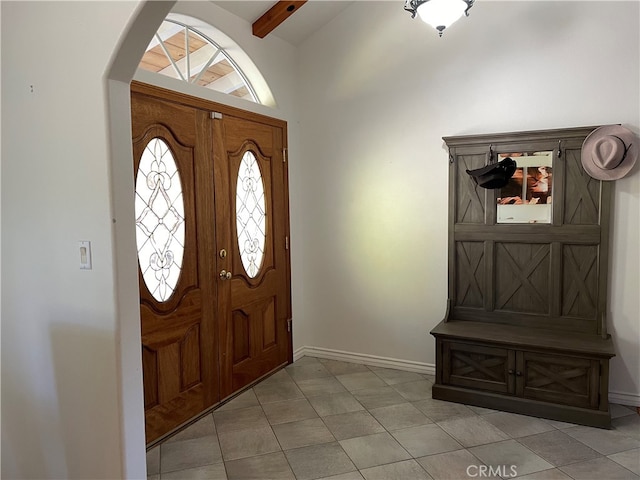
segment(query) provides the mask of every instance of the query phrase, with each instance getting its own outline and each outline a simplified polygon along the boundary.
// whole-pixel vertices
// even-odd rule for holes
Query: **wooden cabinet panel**
[[[598,279],[598,263],[599,247],[595,245],[576,245],[564,244],[562,250],[562,316],[589,319],[593,321],[597,321]]]
[[[441,323],[431,331],[436,338],[436,384],[433,389],[433,399],[453,401],[569,422],[601,427],[610,427],[608,407],[608,363],[612,353],[612,342],[589,335],[575,335],[570,337],[540,330],[504,325],[494,325],[477,322],[454,321]]]
[[[465,307],[476,308],[483,308],[484,305],[486,284],[485,259],[484,251],[485,247],[484,242],[461,242],[455,244],[456,252],[456,273],[455,277],[456,281],[456,305]]]
[[[550,275],[550,244],[516,243],[496,242],[495,283],[495,309],[540,314],[550,314],[550,305],[549,281]]]
[[[599,361],[585,358],[526,352],[518,352],[518,368],[522,375],[518,377],[517,394],[527,398],[587,408],[598,408],[599,372]]]
[[[515,367],[515,359],[514,352],[503,348],[497,348],[470,344],[445,342],[443,352],[445,359],[443,373],[443,383],[458,386],[503,393],[513,393],[515,384],[511,375]]]
[[[442,384],[519,396],[520,397],[586,408],[598,408],[598,397],[600,374],[600,362],[592,358],[557,355],[503,348],[485,344],[475,344],[451,342],[443,342]]]
[[[563,187],[564,193],[564,209],[563,216],[565,224],[582,225],[598,225],[600,221],[600,210],[601,182],[590,177],[583,168],[581,162],[581,149],[569,149],[565,151],[565,179]]]
[[[485,223],[485,190],[479,187],[466,172],[467,169],[471,170],[483,167],[487,160],[487,153],[477,153],[475,154],[458,155],[460,167],[455,178],[455,188],[457,192],[455,199],[455,219],[456,223],[481,224]]]

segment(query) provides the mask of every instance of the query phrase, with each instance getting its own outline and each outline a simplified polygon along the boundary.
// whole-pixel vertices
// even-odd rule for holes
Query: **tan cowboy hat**
[[[634,133],[621,125],[608,125],[597,128],[588,135],[583,143],[581,157],[583,167],[590,176],[598,180],[616,180],[622,178],[630,172],[637,161],[639,152],[638,139]]]

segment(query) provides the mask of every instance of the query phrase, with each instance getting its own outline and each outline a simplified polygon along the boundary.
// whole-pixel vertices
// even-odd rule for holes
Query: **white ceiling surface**
[[[334,18],[354,1],[336,0],[309,0],[273,31],[268,35],[273,35],[293,45],[299,45],[313,33]],[[252,24],[265,13],[275,4],[277,0],[260,0],[256,1],[234,0],[217,0],[212,2]]]

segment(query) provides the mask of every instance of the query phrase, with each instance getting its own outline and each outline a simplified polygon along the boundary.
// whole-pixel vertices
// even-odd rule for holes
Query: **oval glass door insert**
[[[266,207],[263,180],[258,162],[253,152],[247,150],[241,160],[238,173],[236,195],[236,220],[239,251],[243,266],[248,276],[252,278],[257,276],[261,268],[264,255],[264,250],[266,239]]]
[[[141,158],[136,177],[135,196],[136,236],[139,263],[145,285],[156,300],[163,302],[169,299],[175,290],[180,275],[184,253],[185,227],[185,219],[183,195],[180,177],[177,166],[169,146],[162,139],[155,137],[147,144]]]

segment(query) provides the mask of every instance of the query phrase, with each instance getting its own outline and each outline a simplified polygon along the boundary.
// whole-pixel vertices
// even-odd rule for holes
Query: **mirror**
[[[540,152],[530,152],[498,153],[498,162],[508,157],[516,161],[517,169],[507,185],[499,190],[497,201],[497,223],[543,223],[550,224],[552,220],[552,167],[553,151],[542,151]]]

